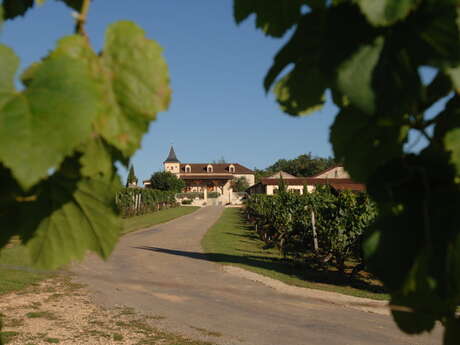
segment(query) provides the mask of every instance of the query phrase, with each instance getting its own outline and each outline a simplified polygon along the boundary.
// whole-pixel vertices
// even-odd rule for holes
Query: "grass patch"
[[[113,340],[116,341],[121,341],[125,338],[122,337],[124,336],[118,333],[114,333],[112,336]]]
[[[260,240],[255,232],[243,219],[239,209],[233,208],[226,208],[221,217],[207,233],[202,241],[202,247],[210,259],[219,263],[237,266],[292,285],[340,293],[353,296],[370,298],[380,300],[388,300],[388,296],[383,290],[380,283],[360,274],[356,279],[351,280],[341,275],[332,267],[325,270],[314,269],[309,264],[293,264],[292,260],[284,259],[276,248],[264,249],[264,242]]]
[[[11,247],[0,249],[0,276],[2,277],[0,281],[0,295],[12,291],[18,291],[32,284],[51,276],[53,272],[50,272],[35,270],[31,267],[31,261],[27,250],[24,246],[18,245],[14,245]]]
[[[5,344],[9,343],[12,339],[18,335],[19,335],[19,333],[14,331],[2,331],[4,332],[0,332],[0,337],[1,343]]]
[[[193,329],[194,329],[207,336],[221,337],[222,335],[222,333],[213,331],[210,331],[206,329],[192,326],[189,326]]]
[[[197,210],[200,207],[178,207],[161,210],[157,212],[147,214],[123,219],[123,233],[127,233],[152,226],[162,223],[167,222],[171,220],[191,213]]]
[[[44,318],[50,320],[56,320],[57,318],[53,313],[46,311],[40,311],[36,312],[30,312],[25,315],[29,318]]]

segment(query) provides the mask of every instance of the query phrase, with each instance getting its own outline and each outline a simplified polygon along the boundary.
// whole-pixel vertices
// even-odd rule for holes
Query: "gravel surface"
[[[441,333],[439,328],[429,335],[409,336],[402,334],[387,315],[381,303],[368,301],[321,291],[295,288],[246,272],[222,266],[209,260],[202,250],[200,244],[202,237],[223,212],[221,207],[205,207],[194,213],[161,225],[124,236],[107,262],[90,255],[83,264],[74,267],[73,271],[77,274],[79,281],[85,283],[97,303],[109,308],[122,302],[138,312],[164,316],[162,326],[173,332],[221,344],[280,345],[346,345],[379,344],[433,345],[441,343]]]

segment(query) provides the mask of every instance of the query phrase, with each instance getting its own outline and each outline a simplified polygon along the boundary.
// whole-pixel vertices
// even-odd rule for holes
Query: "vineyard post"
[[[313,239],[314,251],[317,252],[318,252],[319,248],[318,247],[318,242],[316,228],[316,223],[315,214],[313,208],[311,210],[311,221],[312,225]],[[308,211],[308,206],[305,206],[305,210]]]
[[[316,228],[315,214],[313,210],[311,210],[311,214],[312,228],[313,233],[314,251],[317,252],[318,252],[318,242]]]

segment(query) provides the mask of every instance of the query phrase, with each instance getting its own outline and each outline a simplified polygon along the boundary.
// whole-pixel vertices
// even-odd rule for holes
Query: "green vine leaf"
[[[374,117],[365,114],[357,109],[350,107],[346,107],[338,114],[334,123],[331,127],[330,137],[336,159],[343,161],[347,170],[355,181],[367,181],[368,177],[384,162],[402,154],[408,131],[408,127],[393,122],[389,119],[381,119],[381,124],[376,123]],[[362,162],[366,162],[365,166]]]
[[[372,115],[375,111],[375,98],[374,91],[372,87],[372,83],[374,70],[379,60],[384,44],[384,38],[381,36],[374,40],[371,44],[362,46],[354,55],[340,66],[338,70],[337,82],[339,90],[348,98],[350,102],[363,111]]]
[[[455,90],[457,94],[460,94],[460,65],[459,67],[451,68],[446,69],[446,73],[450,78],[454,86]]]
[[[402,20],[418,7],[421,1],[422,0],[381,0],[377,1],[373,0],[356,0],[362,11],[373,25],[380,26],[387,26],[393,24],[398,21]]]
[[[34,6],[35,1],[33,0],[3,0],[3,4],[2,2],[3,7],[4,17],[6,19],[12,19],[18,16],[24,16],[26,12]]]
[[[305,115],[320,109],[323,107],[325,100],[324,94],[327,84],[319,70],[313,65],[305,63],[299,63],[292,72],[289,73],[276,83],[274,90],[278,102],[282,110],[288,114],[296,116],[299,115]]]
[[[6,166],[11,169],[14,176],[24,189],[28,189],[48,174],[49,169],[56,167],[83,142],[91,135],[91,124],[96,117],[97,93],[93,82],[84,63],[68,57],[50,57],[42,62],[35,71],[33,80],[25,90],[19,93],[2,92],[0,98],[0,160]],[[11,66],[8,71],[10,81],[2,77],[0,91],[11,89],[13,83]],[[10,53],[8,59],[13,66],[18,64],[18,60]]]
[[[118,177],[82,179],[78,176],[67,176],[63,173],[59,173],[46,181],[40,188],[37,200],[23,207],[22,212],[27,215],[28,220],[24,222],[21,228],[21,234],[30,252],[33,263],[37,266],[50,269],[55,268],[74,260],[83,258],[87,250],[91,250],[106,259],[113,249],[118,239],[121,228],[121,224],[117,214],[114,200],[116,193],[121,187]]]
[[[18,58],[12,49],[7,46],[0,44],[0,65],[3,66],[2,71],[0,75],[0,105],[11,97],[11,95],[15,90],[13,81],[20,63]]]
[[[124,21],[109,25],[106,36],[106,42],[102,56],[103,61],[112,74],[113,78],[113,89],[121,108],[125,113],[142,117],[150,121],[155,119],[156,113],[166,110],[170,104],[171,91],[169,84],[169,76],[167,66],[162,55],[162,49],[155,41],[147,39],[143,30],[133,22]]]
[[[234,0],[234,17],[236,22],[240,23],[248,18],[252,14],[256,14],[256,27],[265,32],[265,34],[275,37],[282,37],[292,26],[296,24],[301,14],[301,6],[304,5],[303,0],[291,0],[287,1],[269,0]]]
[[[58,0],[64,2],[66,5],[75,10],[78,11],[82,8],[83,0]]]
[[[58,49],[52,54],[68,56],[84,61],[98,87],[98,115],[94,125],[95,130],[111,145],[117,149],[126,157],[130,157],[139,147],[142,136],[147,130],[150,122],[156,118],[156,114],[167,109],[171,99],[171,90],[169,86],[169,76],[167,66],[162,55],[162,48],[155,42],[146,38],[144,31],[135,24],[130,22],[118,22],[108,27],[104,49],[99,56],[94,53],[84,38],[76,35],[67,37],[60,41]]]
[[[162,48],[154,41],[147,39],[144,31],[132,22],[118,22],[110,26],[107,31],[105,46],[101,56],[102,67],[106,74],[105,94],[109,103],[109,111],[101,113],[96,128],[108,142],[119,150],[127,157],[131,156],[139,146],[143,134],[147,131],[150,121],[155,120],[157,113],[168,108],[171,97],[171,90],[169,86],[169,76],[167,66],[162,55]]]
[[[110,151],[110,147],[106,144],[102,138],[93,138],[84,145],[78,150],[81,151],[82,155],[80,159],[81,169],[81,174],[87,177],[108,176],[112,173],[113,167],[112,163],[113,159]]]

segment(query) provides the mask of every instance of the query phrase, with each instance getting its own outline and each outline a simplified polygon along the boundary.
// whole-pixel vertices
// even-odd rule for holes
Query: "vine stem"
[[[83,3],[80,11],[77,17],[76,22],[75,32],[87,38],[88,38],[88,36],[85,30],[85,26],[90,5],[91,0],[83,0]]]

